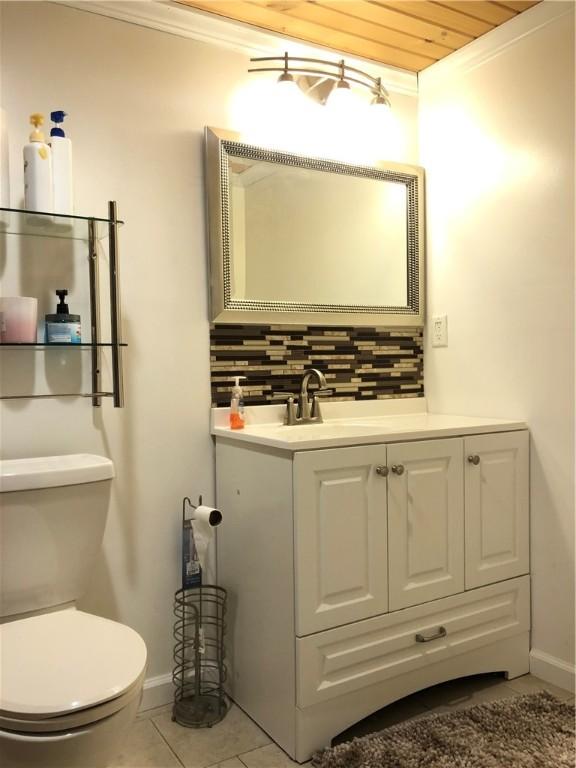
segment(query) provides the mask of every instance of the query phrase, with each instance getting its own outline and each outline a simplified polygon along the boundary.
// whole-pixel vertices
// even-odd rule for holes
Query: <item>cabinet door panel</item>
[[[462,439],[452,439],[407,443],[388,446],[388,465],[401,467],[402,474],[391,473],[389,480],[389,606],[392,611],[461,592],[464,588],[464,536]]]
[[[386,464],[386,448],[382,446],[363,447],[296,453],[294,461],[294,473],[297,634],[301,636],[339,625],[376,615],[387,610],[386,525],[386,479],[375,472],[376,464]]]
[[[466,462],[466,550],[466,588],[470,589],[528,573],[529,566],[528,433],[524,431],[474,436],[465,439],[465,457],[478,457],[478,463]]]

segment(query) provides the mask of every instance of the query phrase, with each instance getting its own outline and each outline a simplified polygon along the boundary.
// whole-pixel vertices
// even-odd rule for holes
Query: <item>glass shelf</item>
[[[110,348],[115,345],[110,342],[101,342],[94,344],[89,342],[85,343],[59,343],[55,342],[49,343],[0,342],[0,348],[7,349],[40,349],[38,350],[53,348],[64,349],[93,349],[98,347],[103,348]],[[118,346],[123,347],[127,347],[127,343],[119,343]]]
[[[96,240],[101,240],[107,238],[109,233],[108,228],[112,221],[106,218],[75,216],[47,213],[0,207],[0,234],[7,234],[89,241],[89,222],[94,222]],[[122,225],[123,221],[118,220],[115,224]]]
[[[40,399],[69,398],[91,398],[114,397],[114,392],[92,392],[90,393],[52,393],[36,394],[14,395],[4,395],[0,396],[0,400],[17,400]]]

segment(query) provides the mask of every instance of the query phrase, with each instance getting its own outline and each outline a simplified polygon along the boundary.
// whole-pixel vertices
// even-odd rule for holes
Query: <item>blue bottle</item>
[[[49,314],[45,316],[46,334],[46,343],[58,343],[81,344],[81,319],[79,314],[70,314],[68,306],[65,302],[65,298],[68,294],[67,289],[60,289],[55,291],[59,298],[59,303],[56,308],[56,314]]]

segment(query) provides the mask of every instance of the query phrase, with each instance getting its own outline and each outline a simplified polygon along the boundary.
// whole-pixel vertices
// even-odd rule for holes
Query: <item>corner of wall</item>
[[[530,650],[530,673],[547,682],[569,691],[575,692],[576,670],[575,665],[566,662],[537,649]]]

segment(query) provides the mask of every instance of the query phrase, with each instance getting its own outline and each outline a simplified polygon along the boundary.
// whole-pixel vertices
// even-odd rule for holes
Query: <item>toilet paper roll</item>
[[[194,537],[194,541],[198,557],[202,570],[205,571],[207,550],[214,537],[214,528],[220,524],[222,520],[222,514],[218,509],[204,505],[201,505],[196,508],[192,522]]]

